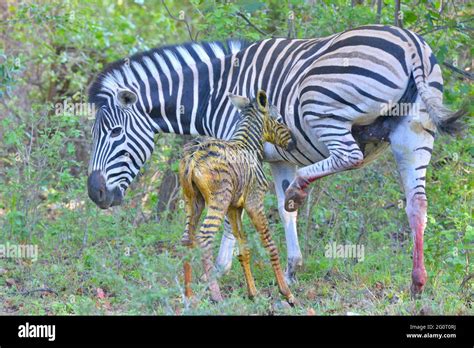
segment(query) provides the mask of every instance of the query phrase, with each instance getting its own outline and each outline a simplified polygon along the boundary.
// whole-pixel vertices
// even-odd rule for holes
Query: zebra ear
[[[240,110],[244,108],[250,104],[250,100],[248,98],[241,96],[235,95],[231,93],[228,93],[228,97],[229,97],[232,103],[236,108]]]
[[[137,95],[133,92],[129,90],[121,90],[118,92],[117,99],[121,106],[125,107],[129,106],[133,104],[137,101]]]
[[[268,108],[268,100],[265,91],[261,90],[260,89],[257,93],[257,97],[256,99],[259,106],[261,108],[264,110],[267,110]]]

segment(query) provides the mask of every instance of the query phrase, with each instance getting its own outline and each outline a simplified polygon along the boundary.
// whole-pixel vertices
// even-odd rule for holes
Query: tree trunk
[[[395,0],[395,18],[394,22],[395,26],[397,26],[401,28],[403,28],[403,24],[402,22],[403,16],[400,10],[401,6],[401,0]]]
[[[171,169],[171,165],[176,161],[178,161],[182,153],[181,149],[187,141],[189,141],[192,137],[188,135],[184,136],[180,136],[176,141],[175,146],[178,150],[167,160],[167,168],[163,174],[161,182],[158,191],[158,200],[155,208],[156,218],[158,221],[164,218],[168,218],[170,215],[169,213],[177,208],[177,204],[179,200],[179,192],[180,188],[178,175]]]
[[[382,1],[383,0],[377,0],[377,11],[376,20],[376,24],[380,24],[381,20]]]

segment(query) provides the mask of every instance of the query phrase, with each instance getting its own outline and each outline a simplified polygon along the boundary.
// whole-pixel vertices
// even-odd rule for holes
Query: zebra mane
[[[230,39],[225,41],[203,42],[198,43],[194,42],[189,42],[176,45],[170,45],[159,47],[146,51],[137,53],[131,56],[116,61],[107,65],[97,76],[91,85],[88,92],[89,102],[99,107],[103,104],[105,99],[101,95],[106,84],[123,84],[123,79],[117,76],[120,71],[128,76],[132,74],[138,81],[140,73],[144,71],[143,67],[147,65],[150,61],[158,65],[160,61],[164,63],[163,56],[172,57],[171,60],[178,59],[176,55],[180,55],[186,62],[186,58],[192,58],[195,62],[206,61],[223,57],[227,55],[234,54],[249,46],[252,43],[244,40]]]

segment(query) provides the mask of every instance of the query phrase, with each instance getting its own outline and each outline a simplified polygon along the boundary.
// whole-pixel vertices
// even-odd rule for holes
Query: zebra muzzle
[[[106,181],[104,176],[101,171],[94,171],[89,175],[87,184],[88,190],[88,194],[90,198],[96,205],[102,209],[106,209],[112,206],[119,205],[122,203],[123,196],[122,192],[118,186],[111,190],[107,188]]]

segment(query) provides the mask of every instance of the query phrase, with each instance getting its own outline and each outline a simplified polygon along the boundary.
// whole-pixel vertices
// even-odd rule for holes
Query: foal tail
[[[179,169],[179,177],[181,186],[186,195],[193,198],[196,194],[195,190],[195,186],[193,182],[193,174],[196,163],[193,154],[195,151],[195,147],[200,144],[196,140],[185,145],[183,153],[183,157],[180,162]]]

